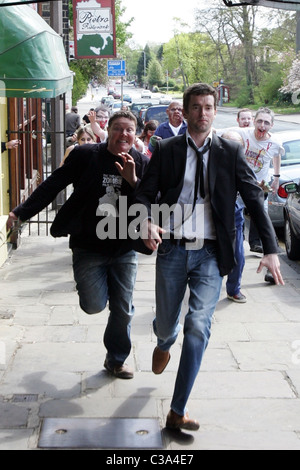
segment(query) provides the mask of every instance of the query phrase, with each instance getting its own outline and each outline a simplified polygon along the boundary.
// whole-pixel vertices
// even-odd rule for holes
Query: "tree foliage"
[[[300,94],[300,55],[299,53],[293,62],[285,81],[285,85],[279,90],[283,93],[291,94],[295,93]]]
[[[162,67],[160,63],[157,58],[152,58],[149,63],[148,70],[148,82],[150,87],[153,88],[156,84],[158,87],[164,84],[165,80],[165,78]]]

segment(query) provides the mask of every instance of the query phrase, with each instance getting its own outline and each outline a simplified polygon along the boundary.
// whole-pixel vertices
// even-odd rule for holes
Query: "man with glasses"
[[[99,106],[93,111],[88,112],[88,116],[90,120],[91,127],[94,133],[97,137],[97,141],[102,143],[106,141],[108,136],[107,128],[107,124],[110,116],[110,111],[107,107],[103,106]]]
[[[168,121],[163,123],[159,125],[155,132],[156,139],[151,139],[149,147],[150,152],[154,152],[154,146],[155,140],[165,139],[179,135],[185,134],[187,129],[187,125],[183,117],[183,105],[178,101],[172,101],[166,111],[168,117]]]

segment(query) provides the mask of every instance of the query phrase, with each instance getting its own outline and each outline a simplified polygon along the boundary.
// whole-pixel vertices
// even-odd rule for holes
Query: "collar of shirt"
[[[186,133],[186,139],[188,147],[190,147],[188,141],[189,138],[191,138],[195,145],[198,149],[200,151],[202,150],[207,143],[212,142],[212,135],[213,133],[212,128],[210,132],[204,142],[203,146],[198,148],[188,131]]]

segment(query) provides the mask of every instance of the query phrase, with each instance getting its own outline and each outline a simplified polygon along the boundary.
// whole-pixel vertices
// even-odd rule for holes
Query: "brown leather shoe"
[[[156,347],[153,352],[152,363],[152,370],[154,374],[160,374],[163,372],[167,365],[171,357],[169,351],[163,351],[158,347]]]
[[[113,366],[109,364],[107,360],[105,360],[104,365],[104,366],[109,373],[118,378],[123,379],[131,379],[135,376],[133,372],[127,364],[119,365],[115,365]]]
[[[191,431],[197,431],[200,427],[200,425],[198,421],[190,419],[187,412],[185,416],[181,416],[176,413],[172,410],[168,413],[166,424],[166,427],[170,429],[183,429]]]

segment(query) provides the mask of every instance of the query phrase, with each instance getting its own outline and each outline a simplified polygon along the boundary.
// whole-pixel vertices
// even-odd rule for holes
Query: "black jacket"
[[[208,176],[210,200],[213,220],[216,231],[218,250],[218,258],[220,273],[224,276],[231,271],[235,263],[234,253],[235,241],[235,207],[237,192],[240,193],[247,208],[257,227],[263,246],[265,254],[277,253],[278,249],[274,230],[271,221],[264,209],[264,194],[257,184],[256,178],[247,163],[243,153],[242,147],[235,142],[220,138],[213,134],[212,144],[208,164]],[[186,134],[168,139],[158,141],[146,172],[137,191],[136,202],[143,204],[147,207],[149,216],[151,212],[151,204],[155,204],[157,195],[160,194],[160,204],[171,206],[177,202],[183,186],[187,156],[187,149]]]
[[[28,220],[50,204],[61,190],[72,184],[74,189],[72,194],[59,211],[55,218],[50,231],[53,237],[58,237],[70,235],[70,248],[79,247],[88,249],[92,251],[103,252],[112,255],[132,249],[129,240],[119,240],[118,238],[101,240],[96,236],[96,228],[100,218],[96,216],[99,200],[105,193],[105,187],[104,180],[108,178],[121,180],[118,190],[120,195],[127,196],[129,206],[135,192],[126,181],[122,179],[114,165],[115,160],[121,162],[120,158],[109,153],[106,144],[91,144],[75,147],[66,160],[64,165],[53,172],[32,194],[25,202],[12,211],[23,221]],[[129,152],[134,157],[136,168],[136,174],[139,182],[149,162],[149,158],[133,149]]]

